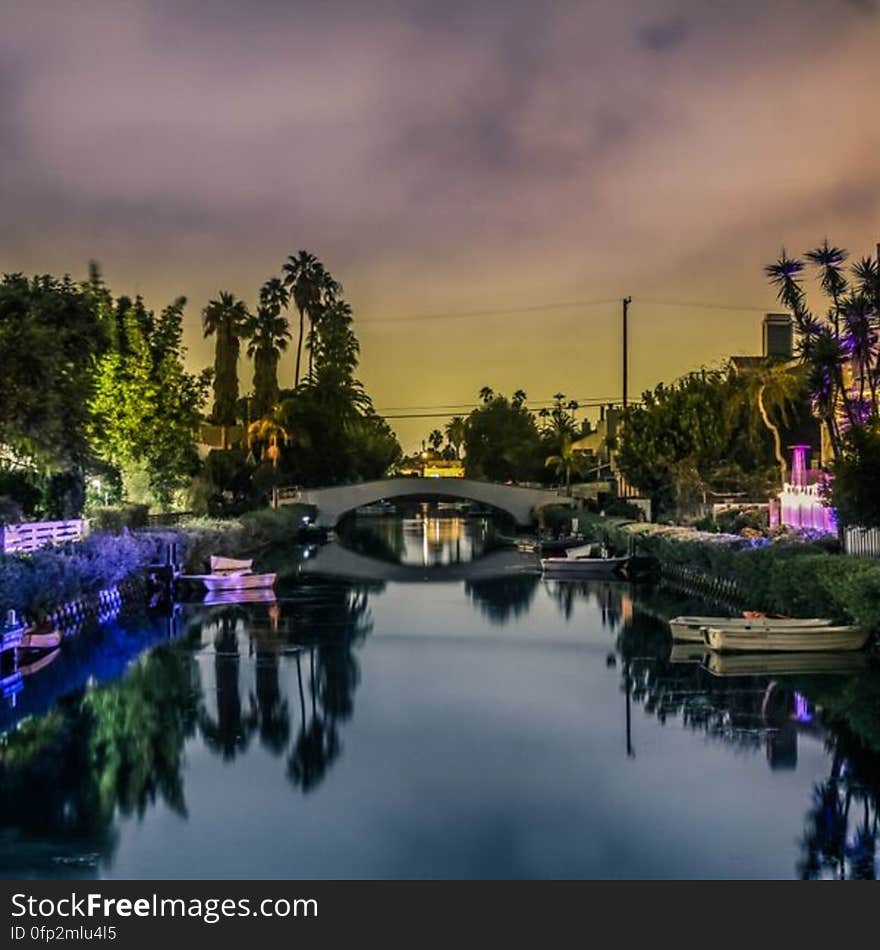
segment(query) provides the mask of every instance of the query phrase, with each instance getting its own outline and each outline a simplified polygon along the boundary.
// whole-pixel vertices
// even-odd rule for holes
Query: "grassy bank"
[[[167,544],[176,542],[185,570],[202,573],[210,554],[257,557],[274,548],[292,544],[308,510],[305,506],[290,505],[278,510],[264,510],[253,512],[234,520],[197,519],[172,528],[105,531],[95,532],[81,542],[43,549],[32,554],[0,555],[0,618],[12,609],[31,619],[41,619],[61,605],[141,576],[148,564],[162,562]]]
[[[679,527],[637,523],[618,519],[587,516],[581,519],[581,529],[593,539],[607,538],[617,549],[626,550],[632,544],[638,553],[657,558],[667,573],[684,571],[729,581],[745,608],[796,616],[825,616],[844,622],[852,622],[874,631],[880,631],[880,561],[829,553],[820,541],[767,540],[695,531]]]

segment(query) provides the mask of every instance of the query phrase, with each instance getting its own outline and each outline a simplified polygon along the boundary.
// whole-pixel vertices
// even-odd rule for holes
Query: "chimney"
[[[793,356],[794,341],[793,336],[793,323],[791,315],[787,313],[767,313],[763,321],[763,356],[766,358],[782,360],[791,360]]]

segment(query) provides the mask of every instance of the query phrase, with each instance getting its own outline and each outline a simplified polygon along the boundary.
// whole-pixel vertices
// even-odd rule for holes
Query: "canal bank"
[[[52,621],[60,623],[78,621],[91,614],[97,614],[109,599],[143,597],[148,569],[167,561],[169,549],[174,548],[183,567],[194,572],[200,572],[211,555],[269,557],[274,549],[287,548],[302,535],[309,513],[307,506],[293,505],[277,511],[260,510],[233,520],[194,519],[172,528],[109,531],[95,532],[79,541],[40,549],[30,553],[0,555],[0,618],[12,611],[28,622]]]
[[[734,609],[747,609],[798,617],[820,616],[857,624],[876,633],[880,630],[880,561],[830,552],[828,543],[821,538],[797,540],[783,535],[776,539],[704,532],[680,526],[660,525],[586,514],[579,518],[579,528],[590,540],[605,540],[619,550],[656,558],[666,578],[729,604]]]

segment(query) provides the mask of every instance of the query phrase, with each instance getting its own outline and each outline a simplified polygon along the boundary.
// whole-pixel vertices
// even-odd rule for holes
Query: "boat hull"
[[[788,618],[782,619],[765,618],[761,619],[714,617],[703,616],[686,616],[674,618],[668,622],[674,641],[696,643],[704,643],[704,632],[705,628],[756,631],[769,631],[799,628],[820,628],[832,626],[832,621],[817,618],[803,619]]]
[[[209,592],[232,591],[244,591],[254,589],[270,588],[274,585],[277,575],[272,573],[270,574],[231,574],[226,576],[218,575],[207,575],[201,578]]]
[[[21,638],[19,648],[25,650],[49,650],[56,649],[60,645],[62,638],[61,633],[56,630],[42,633],[24,633]]]
[[[593,576],[613,576],[622,572],[627,560],[624,556],[620,558],[541,558],[541,566],[545,573],[560,576],[586,577]]]
[[[704,632],[705,643],[712,650],[719,652],[791,652],[795,653],[853,651],[862,649],[871,634],[857,627],[807,627],[778,630],[720,629],[709,627]]]

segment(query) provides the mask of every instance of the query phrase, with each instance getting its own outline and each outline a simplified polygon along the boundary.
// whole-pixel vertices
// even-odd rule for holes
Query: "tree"
[[[554,395],[554,401],[551,409],[543,408],[539,413],[539,417],[543,420],[542,433],[554,442],[559,443],[563,436],[567,434],[573,436],[577,433],[577,426],[574,412],[580,407],[576,400],[566,400],[565,394],[560,392]]]
[[[460,459],[460,450],[465,440],[466,432],[466,420],[461,416],[455,416],[445,425],[445,431],[447,440],[454,450],[456,459]]]
[[[734,387],[733,411],[738,411],[743,399],[749,407],[756,409],[763,425],[772,436],[774,454],[780,473],[780,489],[787,479],[787,461],[784,454],[780,425],[789,426],[793,412],[806,401],[805,377],[801,367],[769,361],[757,369],[751,369],[744,373],[745,387],[741,389]]]
[[[641,405],[629,407],[625,414],[618,442],[617,463],[628,482],[648,496],[661,514],[686,513],[702,500],[703,493],[711,490],[764,491],[767,485],[767,472],[773,457],[765,440],[756,440],[750,419],[754,416],[754,403],[745,396],[746,383],[743,377],[716,371],[702,370],[685,376],[670,385],[660,383],[654,390],[644,393]]]
[[[296,452],[282,452],[280,463],[284,474],[299,484],[332,484],[382,476],[402,455],[398,441],[386,422],[376,414],[362,384],[355,376],[359,360],[359,344],[353,329],[353,315],[351,306],[340,297],[341,286],[332,279],[312,255],[302,251],[287,272],[294,275],[292,286],[295,299],[298,287],[301,295],[296,306],[311,317],[308,343],[310,362],[309,374],[294,390],[284,395],[274,416],[284,428],[296,434]],[[308,287],[312,279],[318,286],[314,294]]]
[[[842,432],[854,426],[868,424],[879,418],[878,389],[880,378],[880,264],[867,256],[845,270],[848,252],[844,249],[829,245],[827,240],[819,247],[805,253],[804,258],[816,268],[819,286],[826,298],[825,316],[819,317],[810,309],[804,282],[806,263],[801,258],[789,258],[784,248],[778,260],[764,268],[769,280],[776,289],[778,299],[792,312],[798,337],[798,356],[805,367],[816,411],[826,427],[835,456],[840,454]]]
[[[499,481],[528,478],[536,475],[542,471],[541,443],[534,417],[523,404],[515,405],[503,396],[494,394],[490,389],[490,399],[483,398],[483,405],[471,412],[467,421],[464,441],[467,473],[472,477],[483,477]]]
[[[428,442],[435,453],[438,453],[443,442],[443,433],[438,429],[434,429],[429,433]]]
[[[138,472],[144,472],[151,490],[160,504],[166,508],[170,506],[174,491],[185,487],[198,467],[195,439],[203,404],[210,384],[210,371],[192,375],[184,369],[185,350],[182,345],[182,316],[186,299],[179,298],[162,312],[158,320],[137,301],[129,304],[121,319],[122,335],[117,346],[101,359],[96,371],[95,392],[88,405],[91,418],[88,427],[91,447],[96,456],[119,469],[129,496]]]
[[[287,304],[288,294],[283,282],[277,278],[272,278],[261,287],[259,304],[256,314],[249,318],[244,332],[249,339],[247,353],[254,363],[253,392],[251,415],[258,419],[266,415],[278,401],[279,393],[277,370],[280,356],[287,347],[290,336],[287,319],[281,313]]]
[[[216,424],[225,428],[236,424],[236,406],[238,399],[238,363],[241,339],[247,331],[250,317],[246,304],[227,291],[221,291],[216,299],[210,301],[202,312],[204,337],[215,336],[214,389],[214,401],[211,418]]]
[[[489,386],[483,386],[479,392],[479,397],[482,403],[485,405],[490,403],[494,397],[494,392]]]
[[[299,386],[300,380],[301,355],[304,336],[304,317],[308,315],[310,323],[310,335],[314,330],[321,308],[333,302],[342,291],[342,286],[330,276],[319,259],[308,251],[301,250],[295,255],[290,255],[283,267],[285,275],[284,279],[299,314],[299,330],[296,355],[294,387]]]
[[[545,466],[554,468],[557,475],[563,476],[565,481],[566,493],[570,494],[571,477],[573,473],[579,473],[581,466],[581,459],[572,447],[572,439],[570,434],[565,433],[562,437],[558,454],[550,455],[545,462]]]
[[[836,510],[838,521],[841,525],[856,525],[868,528],[880,528],[880,493],[877,489],[877,478],[880,471],[880,427],[854,427],[843,436],[840,454],[834,465],[834,476],[831,486],[831,500]]]
[[[92,265],[90,282],[78,286],[67,276],[61,279],[45,275],[27,278],[20,274],[5,275],[0,283],[0,365],[3,371],[2,394],[0,401],[0,446],[6,459],[44,474],[70,472],[80,478],[89,463],[88,426],[88,404],[94,390],[96,365],[111,345],[113,316],[109,296],[104,292],[96,265]]]

